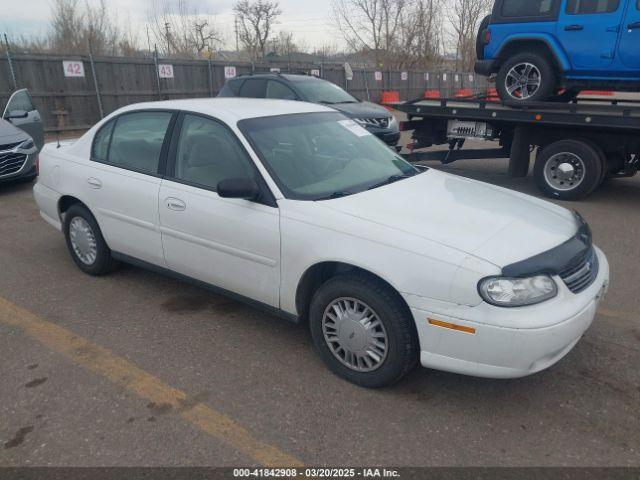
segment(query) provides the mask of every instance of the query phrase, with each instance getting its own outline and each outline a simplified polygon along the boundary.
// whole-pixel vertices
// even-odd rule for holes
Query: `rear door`
[[[626,0],[565,0],[557,25],[557,36],[568,56],[574,70],[589,72],[607,71],[613,63],[624,14]]]
[[[23,130],[31,136],[39,150],[43,147],[44,141],[44,129],[42,120],[39,112],[34,105],[30,94],[26,88],[13,93],[6,105],[3,114],[3,119],[7,120],[17,127]]]
[[[626,67],[634,70],[639,77],[640,75],[640,0],[629,0],[626,16],[623,23],[621,37],[619,47],[619,56],[622,63]]]

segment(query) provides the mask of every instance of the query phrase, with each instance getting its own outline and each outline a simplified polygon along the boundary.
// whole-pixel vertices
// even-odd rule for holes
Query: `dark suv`
[[[400,139],[399,125],[395,118],[382,106],[369,102],[360,101],[335,84],[315,77],[303,75],[273,74],[257,74],[237,77],[228,80],[219,94],[220,97],[241,97],[295,100],[327,105],[337,110],[346,116],[353,119],[370,132],[391,146],[395,146]]]
[[[543,101],[557,94],[560,89],[566,89],[567,100],[583,89],[595,89],[604,88],[623,91],[637,91],[640,87],[640,0],[496,0],[492,15],[483,21],[478,35],[476,72],[485,75],[497,74],[496,87],[501,98],[508,102]]]

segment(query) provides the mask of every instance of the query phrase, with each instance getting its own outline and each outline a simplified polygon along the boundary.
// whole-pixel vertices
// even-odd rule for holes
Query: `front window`
[[[330,82],[318,79],[305,78],[305,79],[294,81],[297,88],[306,98],[309,102],[329,104],[358,103],[358,100],[338,86]]]
[[[417,174],[417,170],[396,154],[381,141],[355,122],[338,113],[311,113],[257,118],[240,121],[239,126],[254,148],[280,188],[287,197],[302,200],[319,200],[351,195]]]
[[[573,15],[606,13],[612,13],[618,10],[620,0],[567,0],[566,13]]]

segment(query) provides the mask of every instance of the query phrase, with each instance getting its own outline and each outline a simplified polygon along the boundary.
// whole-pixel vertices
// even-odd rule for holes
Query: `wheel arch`
[[[309,307],[314,294],[320,286],[332,278],[345,274],[358,274],[365,275],[383,284],[391,290],[398,298],[409,314],[411,313],[410,308],[406,301],[399,291],[391,282],[379,275],[365,268],[353,264],[340,261],[321,261],[307,268],[301,277],[298,283],[295,294],[295,304],[298,317],[301,321],[306,321],[308,318]]]
[[[58,213],[61,220],[62,216],[74,205],[79,204],[86,208],[93,214],[87,204],[80,199],[72,195],[62,195],[58,201]]]
[[[495,65],[499,68],[506,60],[512,56],[520,53],[533,52],[541,53],[551,59],[552,65],[558,74],[560,74],[565,71],[570,70],[570,62],[555,40],[546,36],[518,36],[507,39],[496,54],[495,57],[497,61]]]

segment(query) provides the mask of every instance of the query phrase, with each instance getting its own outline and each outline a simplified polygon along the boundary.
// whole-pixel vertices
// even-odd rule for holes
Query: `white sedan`
[[[58,147],[47,145],[40,156],[40,175],[34,191],[43,218],[64,233],[71,256],[80,269],[91,275],[109,274],[119,262],[128,262],[190,280],[297,322],[308,322],[317,351],[333,372],[361,386],[378,387],[396,382],[419,362],[425,367],[483,377],[514,378],[538,372],[556,363],[572,349],[591,324],[608,283],[609,269],[605,255],[592,244],[589,228],[576,213],[525,195],[429,169],[425,171],[414,168],[359,125],[330,108],[297,102],[248,99],[195,99],[131,105],[112,113],[73,144]]]

